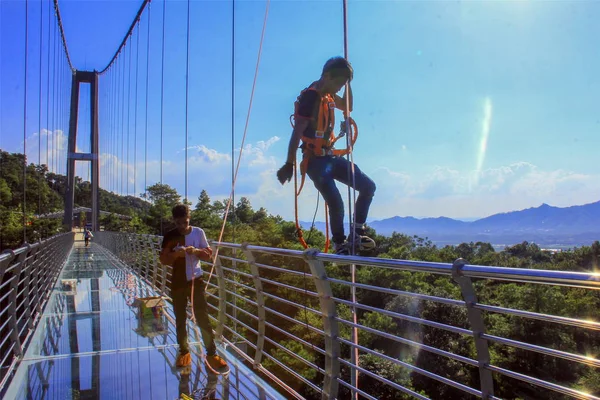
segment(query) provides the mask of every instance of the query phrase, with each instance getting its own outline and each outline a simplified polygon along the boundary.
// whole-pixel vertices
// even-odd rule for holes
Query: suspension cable
[[[57,106],[57,93],[59,89],[57,79],[58,60],[58,41],[57,28],[55,25],[54,30],[54,53],[53,76],[53,108],[52,112],[53,128],[53,169],[55,174],[58,174],[58,163],[57,159],[59,140],[57,137],[57,128],[56,130],[57,120],[56,114]]]
[[[232,193],[232,203],[235,204],[234,170],[235,156],[234,152],[235,140],[235,0],[232,0],[232,39],[231,44],[232,48],[231,67],[231,171]],[[235,213],[233,213],[232,230],[232,242],[235,242]]]
[[[23,157],[24,155],[23,174],[23,201],[22,205],[23,219],[23,244],[27,243],[26,228],[27,224],[26,211],[26,178],[27,162],[26,141],[27,119],[27,87],[28,49],[28,0],[25,0],[25,35],[24,48],[25,52],[24,59],[24,105],[23,128],[23,144],[24,150]]]
[[[53,29],[53,41],[52,45],[53,51],[52,50],[53,55],[53,59],[52,64],[53,62],[52,79],[53,83],[52,84],[52,120],[51,124],[52,138],[51,150],[52,162],[52,173],[57,173],[54,166],[55,162],[55,129],[54,124],[55,102],[55,86],[56,80],[55,82],[56,74],[56,50],[55,52],[56,44],[56,40],[55,29]]]
[[[164,107],[164,64],[165,42],[165,28],[166,6],[166,0],[163,0],[162,30],[162,40],[161,71],[161,118],[160,141],[160,182],[162,185],[163,179],[163,129]],[[161,235],[162,233],[162,216],[161,218]]]
[[[42,44],[43,36],[43,7],[40,2],[40,10],[39,33],[39,86],[38,129],[38,168],[40,168],[42,164],[41,159],[41,137],[42,115],[42,58],[43,48]],[[42,190],[41,179],[42,174],[38,171],[38,209],[37,211],[38,215],[41,215],[41,194]]]
[[[108,76],[109,81],[108,86],[108,111],[109,115],[108,126],[108,135],[105,140],[105,153],[110,154],[111,149],[113,125],[114,123],[114,109],[113,105],[114,83],[114,72],[115,71],[111,70]],[[110,191],[110,173],[105,176],[105,185],[107,190]],[[112,157],[108,157],[111,162],[112,166]]]
[[[233,181],[231,191],[225,211],[223,222],[219,236],[218,242],[221,242],[223,235],[229,210],[231,205],[233,190],[235,189],[235,185],[243,152],[244,144],[246,138],[248,126],[252,108],[253,100],[259,68],[267,21],[270,3],[270,0],[267,0],[263,25],[259,47],[252,89],[250,99],[246,120],[243,136]],[[207,288],[213,273],[215,264],[219,251],[219,247],[218,245],[212,261],[212,267],[206,283],[205,291]]]
[[[352,242],[352,249],[351,254],[354,255],[356,250],[355,248],[356,242],[354,239],[356,226],[356,198],[355,167],[353,159],[353,149],[350,132],[350,111],[349,107],[350,97],[349,91],[351,83],[347,82],[345,89],[345,120],[347,136],[346,134],[346,140],[348,151],[347,158],[350,162],[348,173],[351,173],[352,183],[353,201],[351,204],[350,187],[348,185],[348,196],[349,218],[350,226],[349,233],[353,239]],[[355,346],[351,351],[351,358],[355,367],[358,367],[359,360],[358,345],[357,312],[353,305],[352,311],[354,326],[352,332],[352,336]],[[343,19],[344,57],[348,62],[348,41],[347,0],[343,0]],[[356,264],[351,264],[351,275],[352,285],[351,289],[352,303],[356,305]],[[355,368],[351,370],[351,378],[353,386],[358,388],[358,370]],[[358,400],[358,392],[353,392],[353,398]],[[354,214],[351,213],[354,209]]]
[[[55,44],[54,48],[55,56],[55,62],[53,74],[54,74],[54,82],[55,84],[53,94],[53,122],[54,152],[53,156],[54,168],[55,174],[59,174],[58,167],[58,154],[59,140],[57,130],[58,119],[57,115],[58,103],[58,95],[59,87],[58,76],[56,71],[60,68],[58,56],[59,46],[58,29],[55,25]]]
[[[136,181],[137,173],[137,133],[138,111],[138,90],[139,68],[139,45],[140,31],[141,27],[138,23],[137,29],[136,60],[136,67],[135,100],[135,106],[134,139],[134,169],[133,173],[134,177],[133,187],[134,185],[133,194],[135,197],[137,194],[137,185],[136,187],[137,179]]]
[[[58,110],[57,123],[64,138],[64,128],[63,124],[64,120],[64,73],[64,57],[60,57],[59,62],[59,81],[58,85],[61,90],[57,93],[58,97],[58,104],[59,102]],[[61,173],[61,166],[63,166],[63,152],[60,152],[58,159],[58,172]]]
[[[111,190],[110,188],[111,193],[114,193],[114,138],[116,126],[117,114],[116,108],[117,100],[117,86],[118,68],[114,66],[111,70],[111,74],[113,75],[112,82],[112,92],[111,96],[112,98],[112,102],[111,106],[113,115],[112,119],[110,135],[109,151],[111,155],[110,159],[111,161],[109,168],[110,173],[109,179]]]
[[[163,180],[163,148],[164,108],[164,64],[165,42],[165,31],[166,9],[166,0],[163,0],[162,28],[162,42],[161,65],[162,63],[161,72],[161,119],[160,126],[161,124],[160,133],[160,183],[162,186]],[[160,221],[160,232],[163,236],[163,217],[161,214]]]
[[[114,96],[114,105],[115,115],[114,128],[112,138],[112,150],[113,154],[112,161],[112,171],[113,191],[116,195],[118,192],[118,175],[117,166],[118,144],[118,137],[120,113],[120,108],[119,110],[120,102],[120,84],[119,86],[121,75],[121,60],[117,60],[117,64],[115,66],[115,80],[114,85],[115,89]]]
[[[120,115],[121,117],[120,108],[121,100],[120,96],[121,90],[120,92],[121,86],[120,84],[121,80],[121,59],[117,59],[116,72],[117,78],[115,84],[116,93],[115,94],[115,110],[116,116],[115,125],[115,129],[113,137],[113,147],[114,151],[113,164],[113,169],[114,193],[118,195],[118,147],[119,129]]]
[[[112,69],[114,74],[114,80],[113,84],[114,88],[113,95],[114,105],[113,103],[114,115],[113,128],[111,138],[111,170],[112,192],[116,194],[117,193],[116,184],[116,158],[117,154],[116,149],[117,139],[118,125],[119,111],[118,107],[119,103],[119,90],[120,68],[120,62],[118,61],[114,65]]]
[[[145,143],[144,176],[144,197],[147,202],[147,166],[148,132],[148,96],[149,74],[150,43],[150,36],[151,14],[151,7],[149,7],[148,12],[147,42],[146,67],[145,97]]]
[[[139,23],[142,14],[146,6],[151,0],[143,0],[143,1],[129,29],[125,35],[120,45],[113,56],[110,61],[104,69],[99,72],[99,75],[103,75],[113,64],[117,59],[122,49],[126,44],[127,40],[131,34],[136,24]]]
[[[49,173],[50,172],[49,151],[49,140],[50,136],[49,132],[50,114],[50,110],[49,106],[50,102],[50,48],[51,24],[51,20],[50,3],[48,3],[48,24],[47,47],[48,51],[47,64],[47,77],[46,104],[46,167]]]
[[[69,67],[72,72],[76,71],[71,62],[68,50],[68,48],[65,35],[64,34],[64,30],[62,24],[62,20],[58,3],[58,0],[54,0],[54,6],[57,18],[58,26],[59,27],[62,40],[62,44],[64,48],[67,61],[68,61]]]
[[[130,139],[130,132],[131,128],[130,121],[130,113],[131,97],[130,99],[131,91],[131,54],[132,40],[130,40],[128,47],[129,51],[128,62],[128,83],[127,106],[127,144],[126,149],[127,147],[126,177],[126,184],[127,196],[129,196],[129,171]]]
[[[185,202],[188,203],[188,113],[189,91],[189,58],[190,36],[190,0],[187,0],[187,11],[186,52],[186,81],[185,114],[185,186]]]
[[[121,146],[120,169],[120,195],[123,196],[124,190],[124,148],[125,126],[124,128],[125,120],[125,70],[126,64],[125,60],[127,54],[123,53],[123,59],[122,66],[123,64],[122,76],[121,91],[122,89],[121,114]]]

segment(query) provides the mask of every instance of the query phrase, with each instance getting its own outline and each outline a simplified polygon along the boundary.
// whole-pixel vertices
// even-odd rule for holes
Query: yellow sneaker
[[[183,355],[179,354],[176,361],[176,366],[179,368],[183,367],[187,367],[191,365],[191,355],[189,352]]]

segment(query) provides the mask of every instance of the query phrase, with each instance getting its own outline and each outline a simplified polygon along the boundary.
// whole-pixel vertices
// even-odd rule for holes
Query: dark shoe
[[[347,241],[342,243],[334,243],[334,254],[339,255],[350,255],[350,252]]]
[[[373,252],[376,248],[376,244],[374,240],[367,236],[355,233],[351,238],[349,234],[348,243],[348,248],[351,253],[352,249],[353,243],[355,252]]]

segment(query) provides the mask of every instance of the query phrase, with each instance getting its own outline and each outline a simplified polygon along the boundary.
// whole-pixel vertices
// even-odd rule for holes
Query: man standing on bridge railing
[[[219,373],[228,368],[226,362],[216,354],[216,348],[207,310],[200,260],[211,261],[212,250],[209,246],[203,229],[190,225],[190,211],[187,205],[179,204],[172,209],[172,215],[176,228],[168,232],[164,235],[160,257],[161,263],[172,266],[173,270],[171,281],[171,294],[176,321],[177,339],[180,351],[176,361],[177,367],[187,367],[191,365],[191,359],[186,328],[187,320],[187,307],[188,297],[192,301],[194,317],[198,326],[200,327],[207,354],[206,363],[215,373]]]

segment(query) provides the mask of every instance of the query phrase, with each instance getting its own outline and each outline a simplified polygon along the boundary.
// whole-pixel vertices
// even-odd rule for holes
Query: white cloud
[[[545,171],[530,163],[520,162],[505,166],[482,170],[478,177],[478,184],[474,185],[474,180],[477,176],[475,171],[460,171],[445,167],[436,167],[429,173],[422,175],[413,175],[382,169],[383,173],[378,175],[378,189],[371,208],[371,217],[382,218],[398,215],[404,216],[413,215],[460,217],[480,217],[496,213],[537,206],[544,203],[562,207],[577,204],[582,204],[600,200],[600,176],[591,175],[562,170]]]
[[[377,191],[370,210],[370,220],[395,216],[445,216],[457,218],[487,216],[495,213],[536,206],[542,203],[563,206],[597,201],[600,193],[600,177],[566,170],[543,170],[529,162],[520,162],[494,168],[462,171],[443,165],[434,166],[428,171],[395,171],[385,167],[365,171],[377,183]],[[279,141],[279,137],[273,137],[268,140],[245,144],[236,184],[236,202],[243,196],[248,197],[255,209],[265,207],[271,214],[278,214],[291,221],[294,217],[294,179],[282,186],[277,180],[276,172],[284,163],[284,154],[273,154],[273,145]],[[194,204],[201,190],[205,189],[213,200],[222,200],[229,196],[231,188],[231,154],[200,145],[188,147],[188,198]],[[126,165],[117,156],[101,153],[100,162],[103,186],[110,182],[117,182],[129,171],[130,193],[134,193],[134,168],[132,163]],[[175,158],[163,161],[163,182],[177,189],[183,197],[184,191],[184,162],[180,153]],[[299,202],[299,216],[301,220],[312,220],[318,195],[311,180],[307,177]],[[160,167],[158,160],[149,160],[146,166],[149,186],[159,181]],[[138,158],[136,173],[136,195],[144,191],[144,162]],[[321,197],[316,220],[324,220],[324,204]],[[346,186],[338,184],[345,203],[347,197]],[[61,132],[56,132],[60,148],[65,142]],[[234,150],[236,166],[240,148]],[[120,183],[116,189],[120,191]]]
[[[68,135],[59,129],[54,130],[42,129],[41,133],[35,132],[28,136],[26,142],[26,152],[28,163],[45,164],[49,166],[49,171],[62,174],[66,173],[66,160]],[[24,144],[21,141],[21,146]]]

